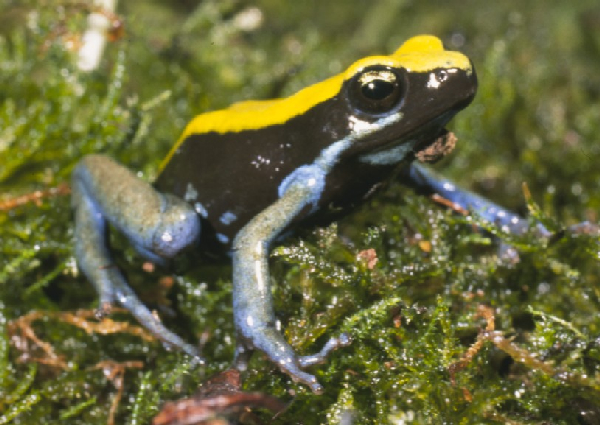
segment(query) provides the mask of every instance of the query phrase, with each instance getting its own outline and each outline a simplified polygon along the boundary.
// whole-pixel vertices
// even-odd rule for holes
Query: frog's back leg
[[[165,328],[131,290],[122,274],[114,264],[108,244],[108,223],[127,236],[141,254],[152,261],[162,263],[198,240],[200,233],[200,219],[188,204],[174,196],[157,192],[151,185],[135,176],[131,171],[103,155],[89,155],[81,160],[73,172],[72,181],[72,204],[75,211],[75,254],[80,268],[97,289],[100,295],[100,313],[106,312],[115,299],[128,310],[150,331],[167,345],[176,347],[201,360],[195,347],[186,343],[179,337]]]
[[[436,174],[418,163],[413,163],[402,171],[399,181],[412,188],[420,194],[427,196],[436,194],[448,200],[460,209],[474,212],[486,220],[492,222],[513,234],[520,234],[529,230],[531,226],[528,220],[472,192],[461,188],[451,181]],[[535,230],[542,236],[550,236],[550,232],[542,224],[538,224]]]
[[[555,234],[549,231],[543,224],[538,222],[532,225],[530,221],[474,193],[459,187],[451,181],[436,174],[419,163],[413,163],[407,168],[401,171],[400,182],[412,188],[420,194],[428,196],[436,194],[448,200],[460,209],[472,211],[486,220],[494,223],[502,228],[506,232],[517,234],[533,230],[539,236],[556,240],[565,234],[581,234],[600,235],[600,229],[598,225],[585,221],[569,226]],[[518,254],[511,246],[500,243],[500,255],[514,259]]]

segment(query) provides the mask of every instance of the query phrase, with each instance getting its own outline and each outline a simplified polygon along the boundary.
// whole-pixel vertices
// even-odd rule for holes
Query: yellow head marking
[[[190,135],[211,132],[224,133],[248,130],[257,130],[270,126],[284,123],[294,117],[304,113],[316,105],[330,99],[339,93],[344,81],[351,78],[362,69],[371,65],[386,65],[392,67],[404,67],[410,72],[427,72],[437,68],[459,68],[467,71],[471,70],[471,64],[467,57],[458,52],[444,50],[442,43],[437,37],[426,35],[421,35],[409,39],[395,52],[389,56],[372,56],[364,58],[354,63],[345,71],[326,80],[310,86],[286,98],[261,101],[248,101],[236,103],[225,109],[206,113],[197,116],[190,122],[179,139],[161,165],[161,170],[166,165],[181,143]]]
[[[457,68],[467,71],[471,71],[471,65],[469,59],[461,53],[457,52],[444,50],[441,40],[436,37],[428,35],[419,35],[408,40],[403,44],[391,56],[375,56],[367,57],[356,62],[345,71],[345,79],[349,79],[363,68],[373,65],[385,65],[398,68],[404,68],[411,72],[427,72],[437,68]]]

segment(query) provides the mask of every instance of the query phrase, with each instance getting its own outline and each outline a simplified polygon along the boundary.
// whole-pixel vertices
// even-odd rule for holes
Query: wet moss
[[[150,423],[163,402],[189,396],[211,375],[230,366],[235,338],[232,321],[230,267],[216,264],[196,267],[174,278],[162,270],[149,271],[122,238],[114,238],[120,265],[144,301],[158,310],[166,324],[190,341],[200,341],[209,365],[192,366],[182,354],[168,351],[145,334],[126,312],[115,312],[112,322],[97,322],[92,313],[97,301],[94,289],[78,274],[71,252],[72,223],[67,190],[70,172],[80,156],[97,151],[110,154],[151,181],[170,145],[193,114],[243,99],[282,96],[337,71],[360,55],[394,50],[407,36],[429,32],[442,37],[448,47],[467,52],[477,68],[481,88],[474,103],[454,120],[452,128],[459,138],[457,150],[434,168],[464,185],[544,224],[558,236],[545,241],[534,234],[508,235],[480,218],[455,215],[397,185],[337,224],[296,235],[273,253],[274,304],[288,339],[300,353],[312,352],[331,336],[347,330],[355,340],[314,370],[327,391],[318,397],[282,374],[260,355],[253,356],[244,387],[294,401],[274,423],[337,423],[350,416],[355,423],[536,423],[593,424],[599,422],[600,317],[599,238],[563,231],[582,219],[598,222],[600,178],[596,159],[600,153],[599,9],[596,1],[581,1],[574,5],[558,1],[504,2],[401,2],[284,2],[265,0],[255,5],[239,1],[169,2],[148,1],[123,4],[117,17],[124,23],[125,35],[108,45],[100,68],[90,74],[76,70],[73,47],[85,27],[88,8],[77,2],[0,1],[0,423],[106,424],[113,416],[115,423]],[[498,241],[519,249],[519,261],[498,257]],[[240,21],[244,16],[260,20],[255,26]],[[526,182],[531,198],[524,195],[522,182]]]

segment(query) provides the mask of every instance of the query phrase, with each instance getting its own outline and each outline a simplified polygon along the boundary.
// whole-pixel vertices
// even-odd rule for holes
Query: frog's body
[[[286,99],[241,102],[224,110],[207,113],[194,118],[163,164],[162,171],[155,184],[158,190],[176,195],[192,203],[209,224],[218,244],[206,244],[213,252],[216,245],[229,249],[234,237],[244,225],[278,198],[282,182],[301,166],[311,164],[329,147],[342,140],[354,137],[353,141],[336,153],[335,165],[327,174],[324,190],[320,195],[311,218],[326,222],[332,210],[339,216],[361,201],[373,187],[386,179],[399,162],[396,157],[384,164],[371,164],[360,155],[395,144],[408,135],[426,129],[434,136],[451,116],[469,102],[475,91],[475,78],[469,60],[460,53],[444,51],[439,40],[430,37],[414,38],[391,56],[368,57],[358,61],[343,73],[307,88]],[[365,69],[382,67],[398,70],[399,92],[398,102],[382,113],[372,114],[360,111],[351,97],[351,85],[356,84],[355,77]],[[402,156],[409,160],[412,147],[408,146]],[[294,217],[292,225],[303,220],[305,213]],[[377,131],[377,121],[389,120]],[[361,125],[365,133],[374,132],[378,134],[361,136]],[[432,120],[439,117],[442,122],[433,125]]]
[[[330,350],[349,342],[347,335],[332,339],[318,355],[298,357],[276,328],[269,285],[268,256],[272,243],[297,225],[327,221],[346,212],[369,196],[397,171],[404,182],[422,191],[436,191],[451,199],[459,199],[464,208],[474,205],[480,211],[502,211],[507,223],[518,219],[475,196],[441,183],[424,169],[410,165],[416,153],[428,147],[443,134],[443,127],[454,114],[470,103],[476,92],[476,76],[469,59],[459,53],[444,50],[439,39],[429,36],[419,36],[409,40],[392,55],[368,57],[358,61],[341,74],[309,87],[286,99],[243,102],[224,110],[200,115],[191,122],[162,165],[160,174],[153,187],[134,176],[131,172],[106,157],[95,155],[84,158],[75,170],[73,180],[73,202],[76,212],[76,255],[81,268],[98,289],[103,309],[116,299],[134,314],[144,325],[165,342],[197,357],[197,350],[163,327],[134,294],[117,268],[113,267],[105,230],[108,222],[126,235],[143,255],[156,262],[163,262],[189,246],[213,254],[228,253],[233,258],[234,316],[238,336],[237,361],[241,366],[247,349],[259,349],[293,378],[310,386],[316,393],[322,389],[314,377],[301,369],[323,360]]]

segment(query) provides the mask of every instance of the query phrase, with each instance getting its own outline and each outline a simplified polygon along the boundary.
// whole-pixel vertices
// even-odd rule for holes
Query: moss
[[[100,69],[88,74],[77,71],[69,44],[83,33],[88,9],[83,3],[59,1],[38,2],[0,1],[0,379],[0,423],[106,424],[114,412],[115,423],[149,423],[164,401],[190,396],[207,377],[229,366],[234,346],[229,265],[205,265],[172,279],[164,271],[144,271],[140,260],[120,237],[114,238],[121,264],[142,300],[160,311],[167,325],[190,341],[202,340],[208,366],[190,365],[182,354],[165,350],[122,311],[111,316],[114,322],[97,322],[91,313],[97,302],[94,290],[76,270],[71,251],[72,222],[67,188],[70,173],[80,156],[93,152],[108,153],[152,180],[162,157],[192,114],[240,100],[284,95],[333,73],[364,53],[392,51],[402,40],[419,32],[442,36],[448,47],[469,53],[478,71],[480,89],[475,102],[455,119],[451,129],[460,137],[456,151],[435,168],[462,184],[544,224],[559,236],[545,241],[532,234],[513,236],[478,218],[454,215],[396,185],[351,216],[331,226],[298,235],[273,252],[274,302],[287,337],[299,352],[311,352],[333,334],[348,330],[355,341],[315,369],[327,392],[317,397],[279,372],[260,356],[254,356],[245,379],[245,389],[273,394],[293,403],[274,423],[338,423],[351,412],[355,423],[535,423],[594,424],[600,416],[600,324],[599,239],[588,235],[573,236],[562,230],[584,219],[598,222],[600,178],[596,159],[600,153],[599,6],[592,0],[572,4],[551,0],[493,2],[389,2],[258,2],[262,24],[245,30],[235,20],[252,5],[241,1],[167,2],[149,1],[124,3],[117,17],[124,22],[125,36],[108,45]],[[497,257],[498,239],[519,249],[518,263]],[[524,196],[522,183],[526,182],[532,198]],[[473,232],[474,224],[489,233]]]

